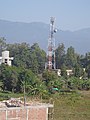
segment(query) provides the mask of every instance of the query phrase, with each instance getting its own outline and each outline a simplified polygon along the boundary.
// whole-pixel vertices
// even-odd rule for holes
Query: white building
[[[71,69],[67,69],[69,70],[66,70],[68,76],[73,75],[73,70]]]
[[[9,51],[4,51],[3,50],[2,55],[0,58],[0,64],[2,64],[3,63],[8,65],[11,66],[12,64],[13,57],[9,57]]]
[[[69,76],[74,74],[72,69],[67,69],[66,71],[66,75]],[[57,69],[57,75],[60,76],[61,76],[61,71],[62,73],[61,69]]]
[[[57,74],[60,78],[61,74],[61,69],[58,69],[57,72]]]

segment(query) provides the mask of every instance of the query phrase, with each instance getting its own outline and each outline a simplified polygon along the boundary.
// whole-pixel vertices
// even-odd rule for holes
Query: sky
[[[54,17],[56,18],[55,23],[57,27],[58,28],[62,30],[69,30],[74,31],[79,29],[86,28],[90,27],[90,0],[0,0],[0,19],[12,21],[17,22],[24,22],[28,23],[35,22],[43,22],[49,24],[50,18],[50,17]]]

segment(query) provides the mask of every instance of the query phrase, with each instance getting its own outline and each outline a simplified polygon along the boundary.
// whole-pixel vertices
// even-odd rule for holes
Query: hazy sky
[[[41,22],[48,23],[49,25],[49,20],[51,16],[57,17],[56,18],[56,26],[62,30],[77,30],[83,28],[90,27],[90,0],[0,0],[0,19],[8,20],[12,21],[27,22]]]

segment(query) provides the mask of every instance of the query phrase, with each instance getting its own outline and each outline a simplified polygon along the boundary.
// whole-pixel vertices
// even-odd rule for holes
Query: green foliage
[[[57,92],[53,90],[55,89],[54,88],[58,89],[58,91],[62,88],[63,84],[61,79],[59,78],[55,72],[56,71],[47,71],[47,70],[43,72],[43,75],[42,75],[46,85],[49,92],[50,93]]]
[[[4,37],[1,37],[0,40],[0,55],[1,57],[1,52],[6,49],[6,41]]]
[[[67,71],[66,73],[67,68],[65,64],[62,64],[61,71],[61,76],[64,76],[66,79],[67,75]]]
[[[19,98],[17,97],[22,97],[24,95],[20,93],[13,93],[9,91],[0,91],[0,101],[5,100],[7,100],[11,98],[12,97]]]
[[[63,43],[61,44],[59,44],[55,52],[56,56],[56,68],[59,69],[60,69],[62,65],[64,62],[65,52],[65,48]]]
[[[10,56],[13,56],[14,58],[13,62],[13,66],[9,66],[5,65],[4,64],[0,65],[0,89],[4,91],[9,90],[7,91],[18,92],[24,93],[24,88],[25,86],[26,93],[27,95],[31,95],[43,97],[51,95],[53,93],[59,93],[60,90],[78,90],[76,89],[85,90],[89,90],[90,88],[90,80],[88,79],[90,76],[90,53],[88,53],[84,56],[81,56],[77,54],[72,46],[68,48],[66,54],[64,44],[59,44],[59,45],[55,51],[56,57],[56,67],[60,69],[61,69],[61,77],[58,77],[56,71],[52,71],[44,70],[44,67],[46,59],[46,54],[44,50],[40,49],[39,45],[36,43],[35,42],[32,46],[28,45],[30,44],[24,43],[6,44],[5,40],[4,38],[0,38],[0,50],[4,50],[7,46],[7,50],[11,51],[10,52]],[[73,71],[73,75],[69,76],[67,76],[67,72],[65,71],[68,69],[72,69]],[[40,78],[37,76],[41,75],[41,77]]]
[[[77,89],[82,90],[89,90],[90,88],[90,79],[84,80],[86,79],[80,79],[76,77],[72,77],[68,79],[68,84],[69,82],[68,86],[69,88],[77,90]]]
[[[32,68],[32,71],[35,73],[42,73],[43,70],[44,72],[45,65],[45,61],[46,55],[43,49],[42,51],[36,42],[34,45],[32,45],[30,50],[31,52]]]
[[[45,61],[45,57],[46,55],[44,51],[40,49],[37,43],[36,43],[30,47],[29,44],[23,43],[19,44],[8,44],[7,50],[8,49],[10,52],[10,56],[13,56],[14,57],[13,64],[14,65],[18,67],[22,67],[26,69],[30,69],[35,73],[37,74],[42,72],[44,69]]]
[[[77,61],[77,54],[75,52],[74,48],[72,46],[67,49],[66,60],[66,65],[69,67],[67,68],[72,68],[76,65]]]
[[[13,92],[16,91],[17,84],[18,80],[18,68],[14,67],[10,67],[3,64],[0,66],[0,71],[1,75],[0,73],[0,79],[2,82],[3,83],[2,88],[4,90],[8,90]]]
[[[25,85],[25,90],[27,95],[44,96],[47,94],[48,94],[47,91],[47,89],[44,83],[45,82],[43,82],[29,69],[24,69],[20,67],[21,68],[17,67],[13,66],[14,67],[7,66],[3,64],[0,66],[0,74],[1,72],[0,77],[0,82],[2,82],[2,87],[1,85],[2,90],[5,90],[3,91],[7,90],[13,92],[19,92],[23,93],[24,91],[24,87]]]
[[[83,76],[84,70],[83,72],[83,68],[78,64],[76,64],[74,68],[74,73],[75,77],[78,77]]]

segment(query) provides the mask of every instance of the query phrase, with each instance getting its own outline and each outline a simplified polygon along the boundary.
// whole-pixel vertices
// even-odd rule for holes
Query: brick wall
[[[0,120],[48,120],[48,106],[44,106],[46,105],[42,106],[41,105],[39,106],[32,106],[24,107],[20,108],[22,107],[15,108],[17,107],[12,108],[8,108],[0,109]]]

